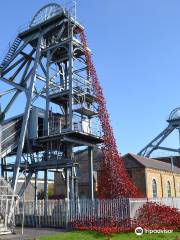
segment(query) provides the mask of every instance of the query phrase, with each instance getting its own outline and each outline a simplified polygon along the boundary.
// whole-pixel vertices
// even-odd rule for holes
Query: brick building
[[[87,198],[88,196],[88,182],[89,178],[88,173],[88,151],[86,150],[81,150],[83,151],[79,151],[78,154],[75,155],[76,160],[80,163],[79,166],[79,177],[78,182],[79,182],[78,186],[79,190],[79,196],[82,198]],[[63,173],[55,173],[54,180],[54,191],[55,195],[65,196],[65,188],[66,190],[65,183]],[[102,153],[97,147],[95,150],[94,148],[93,161],[94,170],[93,174],[94,178],[94,184],[95,194],[96,196],[97,186],[97,175],[99,170],[100,172],[100,159],[102,159]]]
[[[172,165],[170,160],[165,162],[163,158],[159,159],[152,159],[144,157],[139,156],[134,154],[126,154],[123,158],[124,163],[127,170],[129,174],[135,183],[145,195],[145,196],[149,198],[153,198],[158,197],[158,198],[165,197],[180,197],[180,169],[176,164]],[[168,160],[168,158],[165,159]]]
[[[134,182],[144,194],[147,198],[176,197],[180,197],[180,168],[179,164],[178,157],[174,157],[174,164],[172,164],[172,159],[167,157],[166,158],[152,159],[144,157],[141,157],[137,155],[128,153],[122,157],[123,160],[128,173]],[[79,151],[76,157],[79,163],[80,163],[79,188],[80,197],[84,198],[89,196],[88,195],[88,153],[86,149],[85,150]],[[96,148],[94,151],[94,186],[97,191],[98,179],[98,173],[100,170],[100,162],[102,158],[102,153],[100,149]],[[55,195],[64,195],[65,187],[65,183],[63,179],[63,175],[59,173],[55,173]]]

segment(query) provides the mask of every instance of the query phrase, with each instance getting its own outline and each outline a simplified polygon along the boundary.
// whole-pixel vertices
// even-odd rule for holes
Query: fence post
[[[131,213],[132,215],[131,210],[131,198],[128,199],[129,207],[129,216],[130,220],[132,216]]]
[[[6,199],[6,203],[5,214],[5,226],[7,229],[8,220],[7,222],[8,216],[8,199]]]
[[[65,200],[65,209],[66,216],[65,219],[66,217],[65,222],[66,230],[69,226],[69,221],[70,207],[70,201],[67,197]]]

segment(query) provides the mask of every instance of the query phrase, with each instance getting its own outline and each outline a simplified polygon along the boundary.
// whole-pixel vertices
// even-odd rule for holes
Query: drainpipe
[[[176,197],[176,187],[175,182],[174,169],[174,163],[173,159],[174,160],[172,155],[171,160],[171,170],[173,175],[173,179],[174,191],[174,197]]]
[[[163,185],[162,174],[160,172],[161,183],[161,187],[162,195],[162,199],[164,196],[164,192]]]
[[[171,170],[173,173],[174,167],[173,156],[169,157],[171,158]]]

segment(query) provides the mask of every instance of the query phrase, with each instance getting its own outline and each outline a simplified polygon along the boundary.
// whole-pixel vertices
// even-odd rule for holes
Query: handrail
[[[2,131],[4,131],[17,123],[21,121],[22,121],[22,119],[18,119],[16,120],[11,123],[10,124],[10,125],[8,125],[9,123],[6,124],[6,125],[2,125]],[[3,127],[5,126],[5,128]]]
[[[0,142],[3,143],[7,141],[7,139],[8,139],[15,135],[19,132],[20,132],[20,129],[17,130],[13,132],[13,133],[3,140]]]

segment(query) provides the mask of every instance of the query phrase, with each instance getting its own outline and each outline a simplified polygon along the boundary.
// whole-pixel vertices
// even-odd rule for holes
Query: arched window
[[[171,197],[171,188],[170,181],[168,181],[167,184],[167,196],[170,197]]]
[[[157,198],[157,184],[155,179],[153,179],[152,182],[152,192],[153,198]]]

